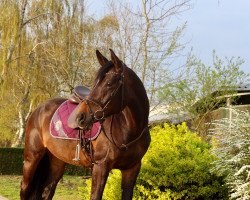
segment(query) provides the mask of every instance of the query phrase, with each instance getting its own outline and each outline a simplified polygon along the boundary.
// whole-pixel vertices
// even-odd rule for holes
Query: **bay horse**
[[[66,163],[91,168],[92,174],[91,200],[101,200],[108,175],[112,169],[117,169],[121,170],[122,178],[121,186],[122,190],[122,200],[131,200],[133,195],[133,189],[139,172],[141,167],[141,160],[148,148],[150,143],[150,134],[148,128],[149,102],[144,86],[138,76],[119,59],[111,49],[111,57],[110,61],[97,50],[96,55],[101,66],[94,81],[94,85],[86,99],[80,103],[76,112],[69,123],[79,127],[84,131],[90,129],[93,123],[99,121],[102,125],[102,130],[99,136],[95,140],[91,142],[91,156],[83,148],[80,153],[79,160],[73,160],[77,143],[77,141],[71,140],[57,139],[52,137],[49,130],[50,122],[54,113],[57,109],[66,99],[58,98],[49,100],[41,105],[33,112],[28,120],[26,129],[24,155],[23,178],[21,182],[21,189],[20,194],[21,200],[34,199],[52,199],[56,188],[57,184],[63,175]]]

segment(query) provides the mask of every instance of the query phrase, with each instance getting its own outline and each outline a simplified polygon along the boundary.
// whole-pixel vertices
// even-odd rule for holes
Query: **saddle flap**
[[[79,108],[79,105],[73,103],[68,100],[66,100],[66,101],[62,103],[54,113],[50,123],[50,134],[55,138],[66,139],[79,140],[79,133],[78,126],[75,120],[76,115]],[[101,130],[101,125],[99,122],[95,122],[97,123],[94,123],[91,129],[87,131],[84,131],[83,137],[88,140],[95,140],[98,136]]]

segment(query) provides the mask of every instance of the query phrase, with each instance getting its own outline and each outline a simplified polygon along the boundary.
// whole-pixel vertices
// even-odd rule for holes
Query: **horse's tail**
[[[35,200],[42,199],[42,195],[44,188],[46,180],[48,179],[50,167],[49,168],[50,164],[49,157],[48,153],[45,153],[45,154],[38,164],[37,168],[33,177],[33,179],[31,183],[31,186],[29,194],[29,200]]]

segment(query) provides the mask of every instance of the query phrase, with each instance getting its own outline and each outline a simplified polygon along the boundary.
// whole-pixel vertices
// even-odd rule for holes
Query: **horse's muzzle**
[[[80,128],[82,127],[82,124],[83,126],[86,119],[86,117],[85,113],[80,113],[77,117],[76,119],[77,123]]]
[[[78,127],[81,129],[85,130],[85,131],[89,130],[91,126],[93,123],[93,121],[91,117],[87,117],[87,116],[86,114],[82,112],[83,113],[81,113],[78,115],[76,120],[77,120]]]

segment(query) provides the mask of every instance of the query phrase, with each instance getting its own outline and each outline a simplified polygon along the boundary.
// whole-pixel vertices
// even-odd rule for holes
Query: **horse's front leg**
[[[140,171],[141,166],[141,162],[139,162],[131,168],[130,168],[126,170],[121,170],[122,174],[122,186],[121,184],[122,192],[122,200],[132,200],[133,194],[134,185],[135,185],[137,177]]]
[[[92,179],[91,196],[91,200],[101,200],[102,198],[103,193],[106,182],[109,174],[110,170],[106,165],[105,163],[99,165],[95,164],[93,167],[92,174]]]

